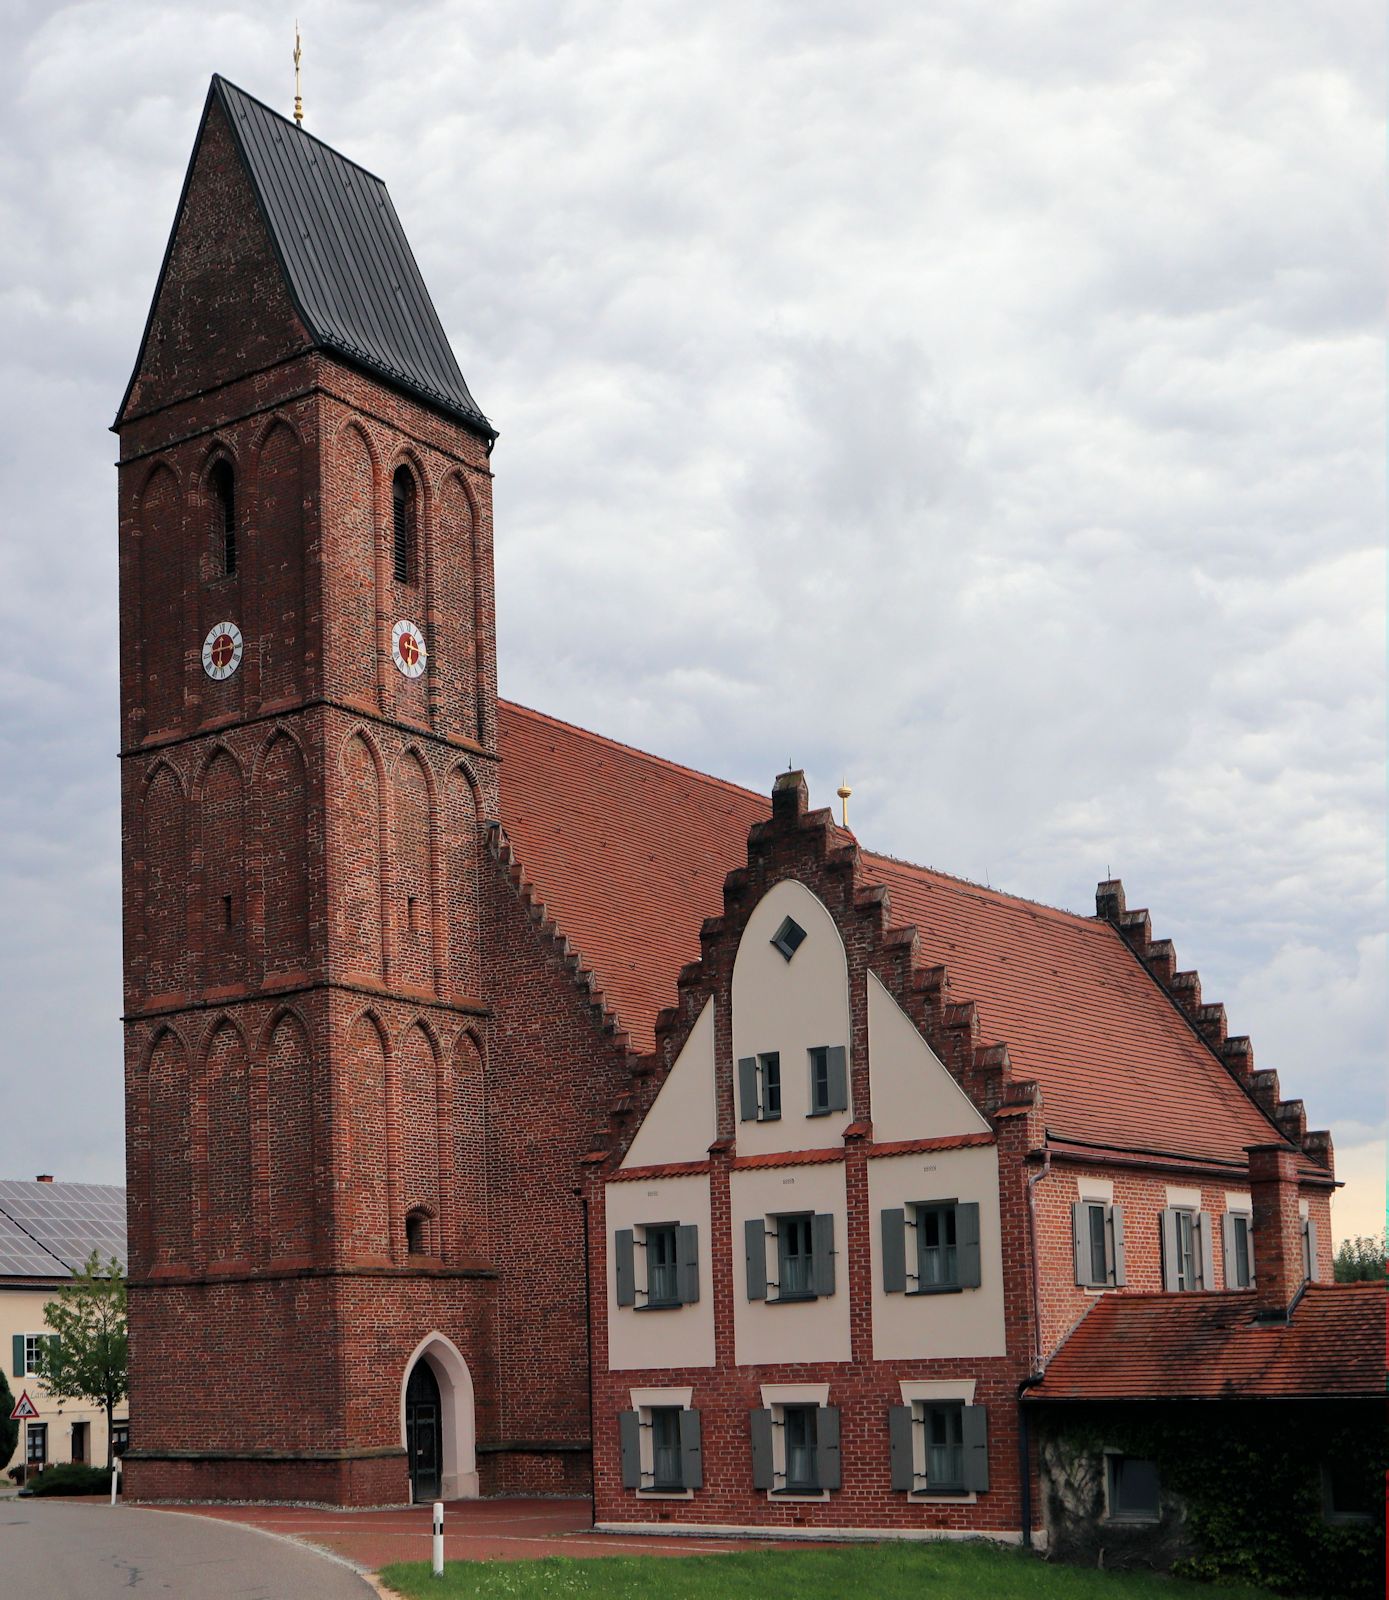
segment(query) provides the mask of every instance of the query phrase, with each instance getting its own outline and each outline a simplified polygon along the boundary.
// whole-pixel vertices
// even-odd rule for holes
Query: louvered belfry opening
[[[234,576],[237,571],[237,546],[234,475],[230,463],[224,459],[215,463],[209,476],[209,482],[215,506],[214,529],[221,542],[222,569],[226,576]]]
[[[416,505],[416,493],[413,479],[407,468],[401,467],[396,471],[393,481],[393,564],[395,581],[403,583],[412,582],[415,551]]]

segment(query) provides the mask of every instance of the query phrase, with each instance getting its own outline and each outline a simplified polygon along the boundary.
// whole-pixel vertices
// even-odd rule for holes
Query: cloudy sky
[[[1372,0],[1160,0],[774,0],[300,3],[308,127],[386,178],[472,389],[503,434],[495,458],[502,692],[571,720],[763,790],[788,759],[807,770],[816,804],[849,778],[856,831],[875,847],[1083,912],[1111,869],[1230,1016],[1339,1146],[1338,1233],[1368,1231],[1382,1220],[1385,1038],[1383,389],[1381,312],[1383,23]],[[0,3],[0,506],[0,762],[0,970],[5,1136],[0,1175],[121,1180],[114,438],[106,432],[131,368],[211,71],[290,111],[293,4]]]

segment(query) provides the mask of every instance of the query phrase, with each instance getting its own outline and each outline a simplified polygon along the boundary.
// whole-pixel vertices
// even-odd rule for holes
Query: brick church
[[[1360,1401],[1365,1361],[1313,1370],[1330,1337],[1363,1354],[1371,1300],[1330,1287],[1332,1148],[1307,1120],[1115,881],[1101,884],[1094,917],[1056,910],[869,852],[786,772],[768,798],[497,699],[490,460],[496,432],[467,388],[382,181],[220,78],[213,78],[129,389],[120,405],[121,726],[132,1416],[126,1492],[135,1499],[285,1499],[358,1507],[445,1496],[592,1492],[602,1525],[1044,1537],[1043,1418],[1091,1400],[1189,1402],[1201,1373],[1122,1364],[1135,1317],[1153,1339],[1201,1317],[1207,1345],[1265,1399]],[[1154,1462],[1129,1450],[1099,1462],[1107,1517],[1166,1515]]]

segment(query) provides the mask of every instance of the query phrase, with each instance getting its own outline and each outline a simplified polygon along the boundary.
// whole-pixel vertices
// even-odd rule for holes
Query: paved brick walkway
[[[548,1556],[593,1557],[624,1554],[685,1556],[773,1546],[776,1542],[648,1535],[626,1536],[591,1532],[588,1500],[503,1499],[450,1502],[445,1509],[445,1560],[517,1560]],[[234,1506],[202,1505],[165,1508],[247,1524],[328,1549],[372,1573],[393,1562],[430,1559],[431,1507],[378,1511],[338,1511],[288,1506]]]

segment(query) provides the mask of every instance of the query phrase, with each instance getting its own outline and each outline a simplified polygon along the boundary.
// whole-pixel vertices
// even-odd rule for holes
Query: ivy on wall
[[[1047,1508],[1059,1552],[1112,1565],[1171,1566],[1178,1574],[1221,1582],[1255,1583],[1282,1594],[1338,1600],[1380,1600],[1383,1590],[1385,1435],[1382,1408],[1367,1402],[1216,1402],[1047,1407],[1037,1426],[1048,1477]],[[1103,1521],[1103,1455],[1106,1450],[1152,1459],[1158,1466],[1162,1488],[1162,1517],[1147,1528]],[[1338,1525],[1326,1519],[1322,1468],[1333,1462],[1375,1511],[1370,1522]]]

